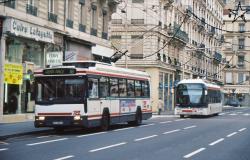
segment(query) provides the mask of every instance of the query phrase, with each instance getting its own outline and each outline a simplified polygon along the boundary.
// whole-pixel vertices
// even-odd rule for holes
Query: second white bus
[[[182,118],[186,115],[218,115],[218,113],[222,112],[222,95],[220,86],[210,83],[203,81],[205,80],[199,79],[186,79],[181,81],[177,84],[176,91],[176,101],[175,114],[180,116]]]

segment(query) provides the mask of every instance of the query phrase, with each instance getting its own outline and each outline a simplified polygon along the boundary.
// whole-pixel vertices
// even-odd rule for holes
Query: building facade
[[[226,58],[227,65],[224,70],[224,76],[225,103],[233,99],[235,99],[240,102],[240,105],[245,106],[249,106],[250,102],[250,46],[248,45],[250,42],[250,33],[248,29],[250,26],[249,21],[250,23],[250,12],[248,12],[244,15],[246,20],[246,23],[240,18],[233,23],[234,17],[229,17],[228,9],[234,9],[238,4],[237,2],[232,4],[228,2],[226,5],[224,12],[224,27],[225,31],[233,31],[233,33],[229,32],[224,32],[225,43],[225,47],[223,48],[223,52]],[[243,6],[243,10],[245,7],[250,5],[250,1],[241,1],[241,5]]]
[[[222,56],[220,52],[221,36],[223,9],[223,2],[219,0],[211,1],[197,0],[157,0],[153,1],[147,0],[126,0],[118,6],[117,12],[112,15],[112,33],[111,37],[112,45],[121,53],[125,54],[116,64],[120,66],[146,71],[151,75],[151,88],[153,108],[154,113],[160,110],[173,110],[175,100],[174,93],[174,87],[182,78],[206,78],[212,81],[222,82],[223,74],[220,70]]]
[[[26,117],[26,113],[34,113],[34,89],[33,84],[34,80],[33,76],[34,70],[48,66],[61,64],[63,60],[100,60],[104,61],[113,54],[109,40],[109,23],[112,13],[116,11],[117,2],[110,0],[48,0],[44,1],[38,0],[11,0],[0,4],[0,16],[1,50],[0,67],[1,71],[0,80],[0,120],[7,121],[9,117],[13,117],[18,120],[18,117]]]

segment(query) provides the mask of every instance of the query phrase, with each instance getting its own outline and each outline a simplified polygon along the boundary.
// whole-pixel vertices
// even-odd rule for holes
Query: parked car
[[[226,106],[227,105],[235,107],[240,107],[240,102],[236,99],[230,99],[226,102]]]

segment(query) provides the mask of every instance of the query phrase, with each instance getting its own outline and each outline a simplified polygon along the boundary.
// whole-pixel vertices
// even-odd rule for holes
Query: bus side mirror
[[[208,94],[206,89],[205,91],[205,95],[207,95]]]

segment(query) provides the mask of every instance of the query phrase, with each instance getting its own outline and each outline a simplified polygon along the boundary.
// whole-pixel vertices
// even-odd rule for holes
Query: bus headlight
[[[41,121],[45,120],[45,117],[44,116],[40,116],[39,115],[38,120],[42,120]]]
[[[76,115],[78,116],[74,116],[74,120],[80,120],[81,119],[80,115]]]

